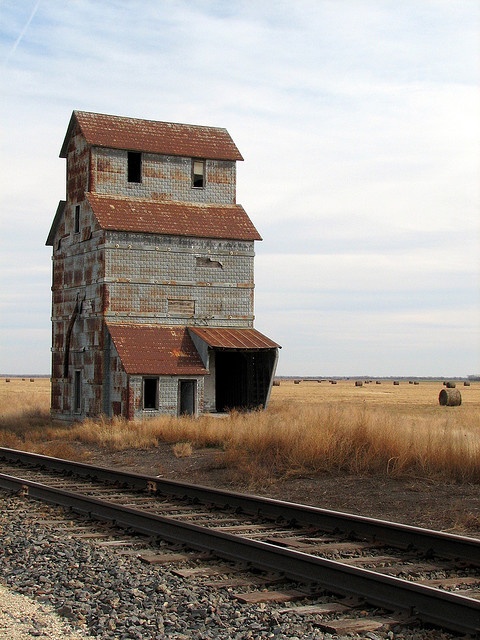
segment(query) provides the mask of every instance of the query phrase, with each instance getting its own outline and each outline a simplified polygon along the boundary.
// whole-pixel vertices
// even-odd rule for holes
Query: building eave
[[[60,200],[48,235],[46,242],[46,246],[53,246],[55,236],[66,206],[66,201]]]

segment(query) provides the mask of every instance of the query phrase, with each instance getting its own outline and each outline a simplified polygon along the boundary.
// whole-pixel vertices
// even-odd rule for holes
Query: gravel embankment
[[[0,638],[11,640],[32,640],[32,638],[48,638],[52,640],[85,640],[90,637],[75,631],[63,620],[57,615],[51,606],[39,604],[29,598],[12,592],[0,585]]]
[[[25,501],[0,492],[0,583],[9,589],[0,589],[0,637],[17,640],[31,637],[74,640],[90,636],[103,640],[160,640],[164,638],[241,640],[262,638],[310,640],[326,640],[337,637],[320,631],[313,618],[279,614],[275,607],[260,605],[241,605],[224,590],[212,590],[196,582],[192,583],[173,574],[168,568],[151,566],[140,562],[137,558],[97,547],[92,543],[55,530],[45,522],[55,511],[46,505]],[[378,631],[356,636],[373,640],[447,640],[454,636],[437,630],[421,631],[399,627],[391,631]],[[26,595],[28,599],[17,596],[13,592]]]

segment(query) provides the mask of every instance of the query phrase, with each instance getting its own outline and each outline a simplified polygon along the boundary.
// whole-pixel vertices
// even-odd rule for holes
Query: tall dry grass
[[[45,398],[41,393],[36,410],[32,404],[24,405],[25,397],[21,402],[22,412],[12,398],[14,386],[10,387],[10,402],[5,405],[0,392],[0,445],[27,449],[61,457],[74,457],[78,452],[73,443],[114,450],[155,448],[160,443],[171,443],[176,456],[187,456],[193,448],[216,447],[222,451],[221,464],[231,470],[233,476],[261,483],[280,477],[298,477],[324,473],[377,474],[396,476],[414,476],[480,483],[480,388],[469,388],[461,407],[440,407],[437,400],[440,384],[428,383],[423,388],[405,385],[401,388],[389,386],[356,389],[350,384],[344,383],[333,386],[287,384],[273,388],[272,400],[268,410],[249,413],[232,412],[223,418],[204,416],[196,419],[166,416],[130,422],[120,419],[87,420],[65,427],[51,424],[44,404]],[[19,395],[25,394],[25,387],[19,384]]]

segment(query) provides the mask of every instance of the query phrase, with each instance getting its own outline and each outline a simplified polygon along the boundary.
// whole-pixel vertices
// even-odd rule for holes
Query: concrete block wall
[[[89,176],[90,154],[90,149],[77,127],[70,140],[67,155],[67,201],[72,204],[78,203],[83,201],[85,196],[85,192],[89,190]]]
[[[148,409],[143,411],[142,404],[142,396],[143,376],[129,376],[129,383],[131,394],[135,399],[134,404],[133,418],[142,419],[146,419],[165,414],[176,416],[178,413],[178,406],[179,384],[180,380],[186,378],[180,378],[176,376],[159,376],[159,383],[158,390],[159,410]],[[203,377],[189,377],[197,382],[196,405],[196,412],[201,413],[204,409],[204,382]]]
[[[201,188],[192,188],[192,158],[146,153],[142,153],[142,182],[129,184],[127,175],[128,151],[93,147],[91,154],[90,191],[105,195],[188,202],[195,202],[215,204],[234,204],[236,196],[236,161],[206,160],[205,186]]]
[[[89,207],[75,201],[66,203],[62,224],[58,228],[53,248],[52,315],[52,414],[58,419],[71,417],[73,409],[74,390],[72,385],[76,368],[82,372],[82,395],[80,412],[73,415],[79,419],[101,413],[102,401],[103,351],[104,271],[104,261],[102,255],[103,233],[97,226]],[[69,327],[78,300],[80,309],[76,316],[68,341],[69,355],[68,377],[64,380],[64,360]],[[76,204],[80,204],[80,231],[75,234],[74,219]],[[76,154],[69,154],[70,159]]]
[[[241,241],[225,241],[196,238],[166,237],[149,234],[128,234],[116,232],[107,232],[105,242],[105,284],[107,292],[105,314],[120,321],[141,322],[154,322],[162,324],[193,324],[205,321],[221,326],[249,327],[253,325],[254,257],[253,242]],[[170,310],[169,303],[171,299],[194,301],[194,314],[183,315]],[[205,266],[205,260],[211,260],[216,266]]]

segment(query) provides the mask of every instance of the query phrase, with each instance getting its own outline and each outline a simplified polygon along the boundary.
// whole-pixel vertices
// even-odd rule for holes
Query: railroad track
[[[237,562],[288,578],[304,586],[303,594],[324,590],[448,629],[461,633],[478,634],[480,630],[480,540],[285,502],[113,470],[4,448],[0,448],[0,487],[68,508],[97,520],[105,521],[141,534],[183,545],[201,552],[207,551],[222,559]]]

